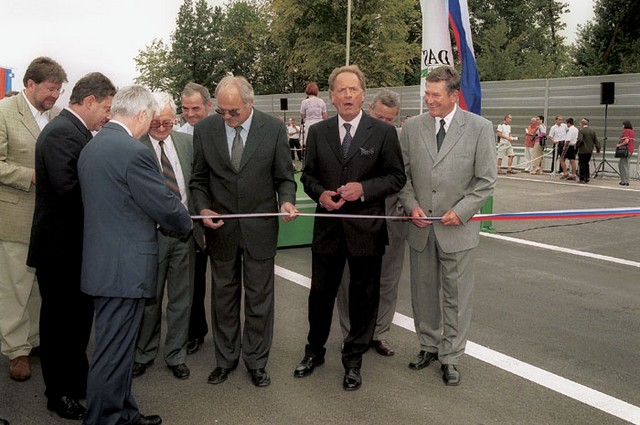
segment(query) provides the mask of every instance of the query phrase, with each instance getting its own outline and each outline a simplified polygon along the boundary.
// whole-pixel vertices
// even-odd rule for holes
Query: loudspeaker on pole
[[[280,107],[282,111],[287,111],[288,109],[288,98],[280,98]]]
[[[600,104],[608,105],[614,103],[615,93],[615,82],[601,82],[601,89]]]

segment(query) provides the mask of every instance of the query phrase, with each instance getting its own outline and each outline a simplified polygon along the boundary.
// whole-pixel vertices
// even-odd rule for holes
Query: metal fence
[[[506,114],[511,114],[513,118],[511,125],[513,134],[520,137],[514,144],[515,148],[522,147],[524,131],[532,116],[543,115],[548,118],[544,121],[550,129],[556,115],[562,115],[566,118],[573,117],[578,124],[581,118],[586,117],[590,120],[590,127],[595,130],[601,142],[606,142],[607,158],[616,168],[618,161],[613,159],[613,150],[622,132],[622,121],[629,119],[636,127],[636,131],[640,131],[640,73],[629,74],[583,77],[487,82],[481,83],[482,91],[482,115],[497,126]],[[256,96],[255,103],[256,108],[276,116],[299,118],[300,104],[306,95],[302,94],[280,94]],[[399,116],[401,120],[406,116],[419,114],[423,96],[418,85],[405,87],[389,87],[400,95],[402,107]],[[601,82],[613,82],[615,90],[614,104],[607,105],[606,135],[605,139],[605,105],[601,105]],[[319,97],[326,101],[330,117],[335,111],[329,99],[328,92],[320,92]],[[377,92],[378,88],[368,88],[366,96],[366,105],[370,102]],[[635,165],[635,175],[639,177],[638,157],[635,153],[631,163]],[[283,112],[280,108],[282,98],[287,98],[288,110]]]

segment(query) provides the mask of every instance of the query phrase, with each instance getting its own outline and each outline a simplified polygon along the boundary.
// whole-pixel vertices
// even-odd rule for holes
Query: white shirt
[[[570,126],[572,127],[568,127],[566,138],[565,140],[568,140],[570,146],[576,146],[579,133],[578,127],[574,126]]]
[[[555,143],[566,140],[567,127],[565,122],[560,124],[561,125],[555,124],[552,126],[548,135],[554,142]]]
[[[39,111],[34,107],[26,96],[25,91],[22,91],[22,95],[23,95],[32,113],[37,124],[41,130],[48,124],[49,120],[49,110],[42,112]]]
[[[508,138],[511,134],[511,128],[512,127],[508,124],[502,123],[497,126],[497,132],[500,132],[502,136],[500,139],[500,144],[510,144],[510,142]]]
[[[185,124],[180,127],[179,128],[177,131],[193,135],[194,129],[194,125],[193,127],[190,123],[186,122]]]
[[[245,122],[240,125],[241,129],[240,135],[241,135],[243,146],[245,145],[251,125],[253,116],[253,108],[250,115]],[[231,153],[234,137],[235,139],[236,132],[235,128],[228,126],[225,121],[225,127],[230,158],[231,157]]]
[[[174,171],[180,192],[182,204],[188,209],[187,200],[187,193],[183,174],[180,163],[171,135],[169,135],[164,141],[164,151]],[[162,167],[161,154],[161,147],[160,149],[159,141],[150,136],[149,136],[158,160],[158,162]]]
[[[338,114],[338,122],[340,142],[342,144],[343,141],[346,134],[346,129],[344,126],[345,123],[351,124],[350,133],[352,137],[355,137],[356,132],[362,117],[362,111],[360,111],[358,115],[350,122],[346,121]]]

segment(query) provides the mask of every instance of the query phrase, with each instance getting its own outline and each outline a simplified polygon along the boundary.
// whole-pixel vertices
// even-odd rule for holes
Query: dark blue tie
[[[346,133],[342,143],[343,158],[346,159],[348,154],[349,149],[353,138],[351,134],[350,135],[351,124],[347,123],[342,124],[346,128]]]
[[[440,128],[436,136],[437,143],[437,147],[438,151],[439,151],[442,145],[444,139],[446,135],[445,128],[445,120],[441,118],[440,123]]]

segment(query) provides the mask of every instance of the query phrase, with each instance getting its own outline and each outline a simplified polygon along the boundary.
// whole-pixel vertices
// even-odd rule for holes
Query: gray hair
[[[166,105],[170,107],[174,115],[176,114],[177,108],[174,100],[172,96],[165,92],[159,91],[161,92],[154,92],[153,95],[156,102],[158,103],[160,111],[166,107]]]
[[[389,108],[393,108],[400,107],[400,98],[399,94],[395,92],[388,89],[382,89],[377,93],[372,102],[372,109],[378,102],[385,106]]]
[[[150,90],[140,85],[131,85],[118,90],[112,101],[111,110],[113,116],[119,115],[125,117],[131,117],[135,116],[141,111],[145,111],[147,117],[151,118],[154,112],[159,112],[159,106]]]
[[[240,76],[226,76],[219,82],[216,88],[215,93],[216,98],[220,92],[228,89],[231,87],[236,87],[240,94],[242,100],[245,104],[254,101],[254,90],[251,84],[244,77]]]
[[[337,76],[343,73],[348,72],[352,73],[356,75],[359,81],[362,90],[366,92],[366,81],[364,73],[360,69],[357,65],[348,65],[333,69],[331,73],[328,80],[329,88],[330,91],[333,91],[335,83]]]
[[[460,77],[454,68],[449,66],[440,66],[431,70],[428,74],[426,78],[426,82],[437,82],[444,81],[446,85],[447,92],[450,96],[454,91],[459,91],[461,87],[461,81]]]
[[[181,97],[189,97],[196,93],[201,95],[202,100],[204,105],[210,104],[211,100],[211,96],[209,91],[206,87],[199,84],[192,82],[188,82],[185,86],[181,93]]]

